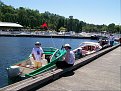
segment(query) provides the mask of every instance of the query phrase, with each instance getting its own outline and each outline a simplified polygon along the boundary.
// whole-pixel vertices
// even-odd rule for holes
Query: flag
[[[46,22],[44,22],[41,26],[41,28],[48,28],[48,26]]]

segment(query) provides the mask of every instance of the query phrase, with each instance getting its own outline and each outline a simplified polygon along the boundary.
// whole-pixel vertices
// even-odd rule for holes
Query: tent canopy
[[[0,27],[11,27],[22,28],[23,26],[19,24],[15,23],[7,22],[0,22]]]

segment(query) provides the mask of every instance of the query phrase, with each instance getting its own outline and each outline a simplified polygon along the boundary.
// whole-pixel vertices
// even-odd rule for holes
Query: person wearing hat
[[[36,68],[40,68],[42,66],[41,59],[43,55],[43,49],[41,47],[41,43],[40,42],[36,42],[35,45],[36,46],[32,49],[32,53],[31,53],[34,60],[34,64]]]
[[[115,38],[113,34],[110,34],[109,39],[109,43],[111,47],[112,45],[113,47],[114,43]]]
[[[57,61],[56,64],[57,68],[63,68],[61,69],[73,66],[75,61],[75,55],[73,51],[71,51],[71,46],[69,44],[65,44],[64,49],[65,47],[66,52],[65,56],[63,60],[64,61]]]

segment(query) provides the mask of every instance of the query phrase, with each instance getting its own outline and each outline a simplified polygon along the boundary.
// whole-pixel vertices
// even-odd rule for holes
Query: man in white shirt
[[[32,56],[35,62],[33,63],[35,63],[35,67],[38,68],[40,68],[42,66],[41,59],[43,55],[43,49],[41,47],[41,43],[37,42],[36,41],[35,46],[32,50]]]

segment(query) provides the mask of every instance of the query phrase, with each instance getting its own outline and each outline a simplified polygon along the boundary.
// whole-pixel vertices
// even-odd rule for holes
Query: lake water
[[[62,45],[66,44],[64,43],[69,43],[72,47],[72,49],[74,49],[78,47],[81,42],[90,41],[97,42],[96,40],[86,39],[72,39],[56,38],[39,38],[23,37],[0,37],[0,88],[4,86],[8,85],[8,80],[7,73],[5,69],[9,66],[18,62],[27,58],[31,52],[32,48],[34,47],[34,43],[37,41],[41,42],[43,48],[44,47],[53,47],[58,48],[60,49]]]

